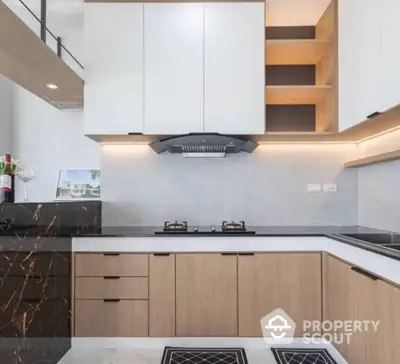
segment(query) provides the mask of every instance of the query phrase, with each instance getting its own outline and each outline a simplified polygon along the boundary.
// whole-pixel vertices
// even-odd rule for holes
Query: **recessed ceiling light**
[[[46,84],[46,87],[53,90],[58,89],[58,86],[54,84]]]

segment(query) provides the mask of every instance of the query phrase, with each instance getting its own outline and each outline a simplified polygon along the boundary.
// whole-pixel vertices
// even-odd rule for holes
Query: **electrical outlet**
[[[321,192],[321,184],[308,184],[307,189],[308,192]]]
[[[323,191],[325,192],[336,193],[337,191],[337,184],[335,183],[324,183],[323,186]]]

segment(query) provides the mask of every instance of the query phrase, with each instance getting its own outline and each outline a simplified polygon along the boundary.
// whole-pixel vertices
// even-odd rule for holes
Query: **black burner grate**
[[[338,364],[332,357],[326,349],[300,349],[272,348],[273,353],[277,363],[280,364]]]
[[[161,364],[229,364],[248,364],[244,348],[187,348],[169,347],[165,347],[162,359]]]

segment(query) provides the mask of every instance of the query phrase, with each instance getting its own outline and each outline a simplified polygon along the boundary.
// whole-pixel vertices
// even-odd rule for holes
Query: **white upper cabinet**
[[[338,63],[339,87],[338,91],[339,97],[339,131],[349,128],[363,121],[371,114],[377,111],[381,111],[382,76],[381,57],[382,33],[381,28],[381,0],[338,0]]]
[[[144,111],[144,134],[179,134],[203,131],[203,70],[204,66],[203,57],[203,46],[204,42],[203,25],[204,19],[203,4],[197,3],[170,3],[162,4],[144,4]]]
[[[265,34],[265,8],[264,3],[205,3],[204,7],[205,21],[204,60],[204,131],[232,134],[264,134],[265,130]]]
[[[384,111],[399,104],[400,104],[400,47],[399,43],[400,29],[400,22],[399,18],[400,14],[400,0],[383,0],[380,6],[382,10],[382,84],[381,88],[382,94],[382,102],[381,111]]]
[[[133,3],[85,3],[84,8],[84,38],[85,60],[84,115],[84,134],[126,134],[130,132],[141,133],[143,129],[143,4]]]

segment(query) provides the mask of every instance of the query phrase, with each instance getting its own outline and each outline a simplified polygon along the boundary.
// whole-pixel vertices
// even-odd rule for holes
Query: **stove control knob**
[[[198,228],[196,227],[194,227],[194,232],[198,232]]]
[[[215,232],[216,230],[215,226],[212,226],[211,230],[213,231],[211,232]]]

